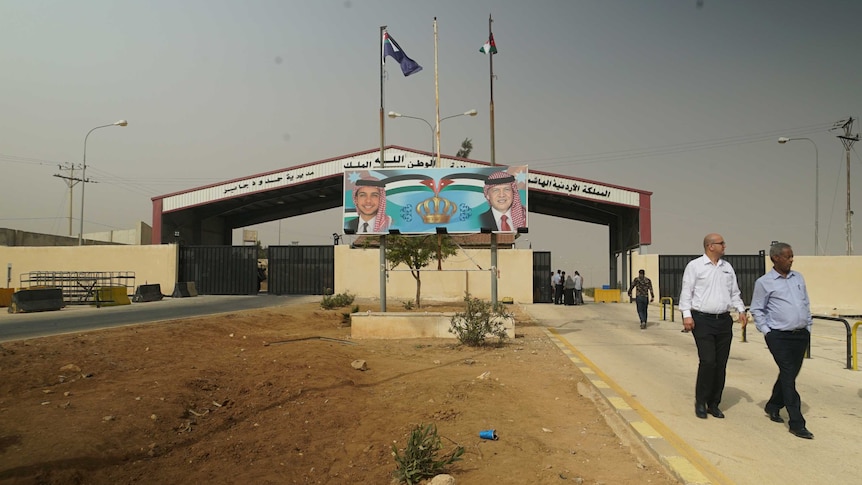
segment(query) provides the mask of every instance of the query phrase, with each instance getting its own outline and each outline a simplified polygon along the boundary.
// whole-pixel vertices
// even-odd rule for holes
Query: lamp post
[[[431,123],[422,118],[405,115],[392,111],[390,111],[387,116],[394,119],[401,117],[423,121],[428,126],[431,131],[431,137],[432,141],[431,146],[432,155],[436,153],[435,140],[435,130]],[[451,118],[463,116],[469,116],[473,117],[477,115],[477,110],[472,109],[465,112],[445,117],[440,120],[440,122]]]
[[[98,129],[113,126],[120,126],[124,127],[128,125],[127,120],[120,120],[111,124],[94,127],[85,135],[84,144],[82,174],[81,180],[82,184],[81,198],[80,219],[79,237],[78,244],[79,246],[83,245],[83,235],[84,213],[84,205],[85,187],[87,182],[86,177],[86,170],[87,166],[86,161],[86,153],[87,139],[92,132]]]
[[[816,168],[815,179],[815,255],[822,254],[822,249],[819,242],[819,155],[818,148],[815,142],[809,138],[803,137],[797,137],[791,138],[785,137],[781,137],[777,140],[779,144],[784,144],[789,141],[798,140],[807,140],[813,144],[815,151]]]

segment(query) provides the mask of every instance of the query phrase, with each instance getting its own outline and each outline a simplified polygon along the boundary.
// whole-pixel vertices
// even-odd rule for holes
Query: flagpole
[[[489,52],[488,55],[489,59],[490,87],[490,105],[489,109],[490,119],[490,162],[493,167],[495,164],[495,116],[493,90],[493,52]],[[491,16],[489,13],[489,39],[493,39],[492,29],[491,25],[493,21]]]
[[[379,120],[380,144],[380,150],[379,159],[380,167],[383,167],[384,153],[385,130],[384,119],[384,89],[383,85],[384,81],[384,67],[383,44],[383,35],[387,26],[380,26],[379,37],[379,44],[380,74],[380,97]]]
[[[380,26],[379,37],[379,47],[378,52],[380,64],[380,102],[379,117],[380,139],[380,150],[379,159],[380,167],[383,167],[384,155],[384,126],[384,95],[383,80],[384,67],[383,44],[383,35],[387,26]],[[386,235],[381,235],[379,239],[379,259],[380,273],[379,277],[380,307],[380,312],[386,312],[386,302],[387,298],[386,287]]]
[[[437,151],[434,166],[437,168],[440,160],[440,140],[441,136],[440,129],[439,91],[438,74],[438,42],[437,19],[438,18],[434,17],[434,48],[435,52],[434,56],[435,70],[435,94],[436,116],[436,139]]]
[[[489,114],[490,116],[490,161],[492,166],[495,166],[495,138],[493,88],[493,37],[491,25],[493,21],[490,13],[489,16],[489,42],[492,46],[487,53],[489,60],[490,98]],[[498,283],[497,279],[498,275],[497,267],[498,263],[498,246],[497,233],[491,232],[491,265],[492,269],[491,274],[491,302],[492,308],[496,308],[498,303]]]

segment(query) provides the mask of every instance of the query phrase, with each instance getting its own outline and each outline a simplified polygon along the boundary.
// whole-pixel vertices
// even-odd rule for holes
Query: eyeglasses
[[[713,242],[709,243],[710,245],[715,244],[723,246],[726,246],[726,242],[724,241],[720,241],[718,242]]]

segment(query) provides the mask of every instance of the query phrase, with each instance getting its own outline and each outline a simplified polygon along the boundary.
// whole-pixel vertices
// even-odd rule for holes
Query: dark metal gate
[[[258,248],[254,246],[179,246],[178,282],[194,282],[198,294],[226,295],[252,295],[257,294],[257,278]]]
[[[550,284],[551,266],[551,252],[547,252],[533,251],[533,303],[551,303],[553,300]]]
[[[673,298],[674,304],[678,304],[681,291],[683,274],[688,262],[702,255],[659,255],[659,276],[660,298],[668,297]],[[732,265],[735,272],[743,301],[746,306],[750,305],[756,280],[765,273],[765,255],[730,255],[723,258]]]
[[[334,287],[334,246],[269,246],[268,251],[268,270],[267,291],[271,294],[284,295],[288,294],[315,295],[331,294]]]

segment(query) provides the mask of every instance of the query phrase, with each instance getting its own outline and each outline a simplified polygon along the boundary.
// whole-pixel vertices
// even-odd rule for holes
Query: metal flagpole
[[[493,167],[495,164],[495,118],[493,88],[493,80],[494,76],[493,71],[493,53],[489,52],[488,54],[489,58],[490,88],[490,106],[489,110],[490,118],[490,162]],[[489,39],[493,39],[492,28],[493,19],[489,13]]]
[[[493,48],[491,48],[487,54],[489,58],[490,99],[489,114],[490,112],[490,162],[492,166],[496,166],[495,159],[495,138],[494,115],[493,84]],[[497,269],[498,261],[498,246],[497,233],[491,232],[491,275],[492,279],[491,286],[491,300],[492,308],[496,308],[498,301],[498,284],[497,277],[498,273]],[[490,13],[488,22],[489,30],[489,44],[493,38],[492,27],[492,17]]]
[[[434,56],[435,68],[435,93],[436,115],[436,141],[437,149],[436,158],[434,166],[437,167],[440,159],[440,139],[441,135],[440,130],[440,120],[439,97],[438,68],[438,41],[437,20],[435,16],[433,25],[434,31],[434,48],[435,52]]]
[[[384,135],[385,131],[384,118],[384,89],[383,91],[384,73],[383,35],[387,26],[380,26],[379,37],[379,51],[378,49],[380,64],[380,102],[379,117],[380,139],[380,148],[379,161],[380,167],[383,167],[384,155]],[[380,235],[379,240],[379,252],[380,278],[379,287],[381,307],[381,312],[386,312],[386,258],[385,254],[386,250],[386,235]]]

